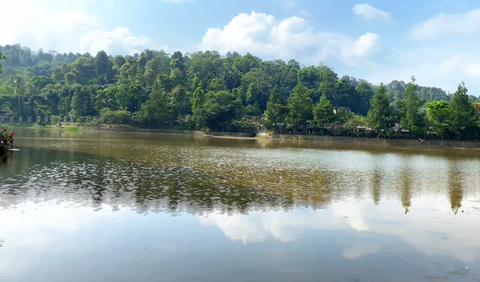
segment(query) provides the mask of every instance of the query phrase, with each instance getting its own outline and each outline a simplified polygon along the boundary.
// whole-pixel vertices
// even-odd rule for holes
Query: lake
[[[21,150],[13,153],[8,161],[0,166],[0,281],[17,282],[49,282],[212,281],[457,281],[480,281],[480,152],[470,150],[411,148],[271,140],[228,139],[175,135],[81,131],[80,132],[19,130],[15,145]]]

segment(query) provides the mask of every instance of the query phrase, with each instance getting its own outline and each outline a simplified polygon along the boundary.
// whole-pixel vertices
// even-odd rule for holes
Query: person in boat
[[[16,133],[12,132],[13,133],[9,134],[7,132],[8,127],[4,127],[0,125],[1,132],[0,135],[0,140],[2,143],[9,144],[13,145],[13,135]]]

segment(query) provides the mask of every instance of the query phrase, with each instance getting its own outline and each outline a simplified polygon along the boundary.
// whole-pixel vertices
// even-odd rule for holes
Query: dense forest
[[[242,56],[234,51],[223,56],[214,51],[199,52],[185,55],[177,51],[170,55],[163,51],[148,50],[132,56],[110,56],[101,50],[94,56],[88,53],[82,54],[36,51],[17,45],[0,46],[1,73],[0,78],[0,116],[49,117],[52,122],[59,122],[65,117],[72,121],[93,125],[100,123],[120,123],[148,127],[250,132],[260,127],[278,132],[342,135],[374,134],[378,136],[397,137],[422,137],[428,134],[441,137],[476,138],[479,132],[479,99],[469,94],[462,82],[455,93],[451,94],[434,87],[417,86],[413,77],[410,82],[394,81],[387,84],[374,85],[364,80],[348,76],[339,77],[334,70],[322,64],[315,66],[302,66],[296,61],[264,61],[250,54]]]

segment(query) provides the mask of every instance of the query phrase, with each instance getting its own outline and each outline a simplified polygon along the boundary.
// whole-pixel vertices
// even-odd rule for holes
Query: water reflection
[[[214,211],[246,213],[253,210],[290,209],[297,207],[325,208],[333,202],[353,197],[359,199],[370,197],[377,206],[383,198],[398,198],[407,214],[411,207],[412,192],[418,195],[448,195],[453,213],[457,213],[462,205],[462,197],[477,195],[479,165],[470,166],[472,161],[457,161],[446,164],[447,160],[436,158],[430,160],[431,164],[426,164],[421,157],[392,158],[359,153],[355,162],[350,162],[343,152],[297,152],[295,158],[288,152],[271,152],[270,161],[261,160],[261,152],[255,152],[259,158],[255,162],[247,155],[251,152],[231,152],[222,156],[216,150],[204,151],[197,161],[188,155],[177,156],[173,162],[162,159],[155,163],[90,155],[72,151],[68,152],[23,148],[9,165],[3,168],[2,174],[0,207],[7,208],[28,200],[64,200],[96,208],[102,204],[108,204],[115,208],[126,206],[136,209],[140,213],[154,211],[202,213]],[[270,164],[285,158],[291,158],[289,162],[277,167]],[[297,158],[308,164],[299,165]]]
[[[462,205],[461,203],[463,198],[462,178],[459,178],[459,176],[460,172],[458,168],[455,164],[450,164],[451,167],[448,174],[449,180],[448,178],[449,184],[449,195],[451,208],[454,213],[457,214]]]
[[[473,155],[466,156],[463,151],[430,151],[424,154],[375,148],[362,150],[331,146],[327,148],[305,148],[295,145],[283,148],[270,144],[259,146],[256,142],[196,139],[192,137],[149,137],[134,146],[109,132],[108,142],[92,138],[86,133],[74,138],[56,139],[44,133],[33,138],[20,140],[22,150],[0,168],[0,239],[5,241],[0,249],[0,281],[124,281],[319,281],[406,281],[450,279],[456,281],[469,281],[480,278],[480,225],[476,224],[480,215],[479,188],[480,160]]]
[[[412,182],[410,177],[412,174],[412,170],[406,165],[404,165],[401,170],[400,173],[400,179],[401,197],[402,205],[405,209],[405,213],[406,215],[409,211],[409,207],[411,206],[412,188]]]
[[[358,201],[352,200],[339,203],[334,203],[328,208],[324,210],[300,209],[288,212],[254,212],[247,215],[238,214],[230,216],[219,213],[213,213],[201,218],[202,225],[215,225],[223,231],[226,236],[235,241],[240,241],[245,244],[260,242],[270,238],[284,242],[291,242],[301,238],[303,233],[310,229],[327,230],[354,230],[367,237],[383,235],[397,236],[401,240],[412,245],[427,256],[438,256],[453,257],[467,264],[473,263],[480,258],[480,242],[477,238],[480,227],[471,223],[480,213],[479,209],[480,203],[475,201],[466,201],[464,216],[459,217],[449,213],[449,209],[443,203],[433,201],[428,198],[420,198],[413,201],[416,207],[411,216],[405,217],[403,213],[393,209],[398,204],[393,200],[387,200],[376,206],[366,201]],[[348,248],[348,258],[353,259],[353,253],[362,252],[366,255],[380,251],[380,247],[387,249],[391,246],[374,245],[360,246],[354,245]],[[465,228],[471,228],[466,232]]]

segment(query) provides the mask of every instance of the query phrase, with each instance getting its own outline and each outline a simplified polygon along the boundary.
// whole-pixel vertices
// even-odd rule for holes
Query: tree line
[[[147,50],[132,56],[111,56],[100,50],[94,57],[90,54],[47,52],[41,50],[34,52],[17,44],[0,46],[3,72],[0,76],[0,116],[68,116],[71,120],[80,121],[82,117],[98,117],[87,121],[91,124],[102,122],[134,124],[138,126],[161,127],[171,127],[217,131],[252,131],[258,122],[265,128],[279,132],[345,135],[374,134],[378,136],[423,136],[433,134],[442,137],[476,138],[478,129],[478,98],[467,94],[467,90],[462,83],[454,94],[448,93],[439,88],[418,86],[415,82],[392,81],[388,84],[374,85],[367,81],[349,76],[339,77],[334,70],[322,64],[315,66],[301,66],[295,59],[287,62],[282,60],[264,61],[248,53],[243,56],[235,52],[223,56],[214,51],[198,52],[190,54],[175,52],[171,55],[163,51]]]

